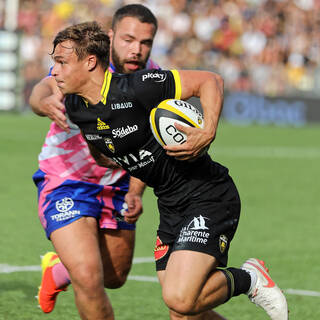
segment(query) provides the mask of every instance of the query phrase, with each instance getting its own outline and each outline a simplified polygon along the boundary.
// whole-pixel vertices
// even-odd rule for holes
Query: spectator
[[[252,92],[267,95],[319,95],[320,50],[319,46],[320,12],[320,1],[312,0],[266,0],[262,1],[246,0],[223,1],[189,0],[143,0],[137,1],[109,0],[91,0],[84,2],[80,0],[20,0],[19,27],[23,34],[22,54],[26,88],[25,97],[27,102],[30,87],[45,75],[51,63],[49,53],[53,35],[59,30],[71,24],[91,20],[96,20],[108,29],[112,14],[119,6],[134,2],[143,3],[156,13],[159,21],[159,31],[154,43],[153,58],[165,68],[192,69],[200,68],[220,72],[226,80],[226,89]],[[0,9],[0,24],[3,19]]]

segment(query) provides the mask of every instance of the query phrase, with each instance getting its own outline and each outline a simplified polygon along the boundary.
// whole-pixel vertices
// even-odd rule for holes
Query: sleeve
[[[49,72],[47,76],[51,76],[52,75],[52,71],[53,67],[50,67]]]
[[[145,107],[149,111],[157,105],[162,101],[166,99],[181,99],[181,83],[179,74],[177,70],[159,70],[153,69],[151,70],[145,70],[137,72],[131,75],[131,82],[128,86],[132,89],[132,93],[141,105]]]

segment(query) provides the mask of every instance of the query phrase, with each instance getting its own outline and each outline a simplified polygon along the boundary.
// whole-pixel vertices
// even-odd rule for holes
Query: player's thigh
[[[121,278],[126,277],[130,270],[132,263],[135,241],[135,230],[117,229],[99,229],[100,245],[100,250],[104,268],[105,278],[119,277]]]
[[[195,301],[199,295],[208,277],[209,273],[217,267],[219,263],[213,256],[200,252],[188,250],[173,251],[169,258],[165,272],[165,276],[162,278],[163,288],[163,297],[169,299],[178,299]]]
[[[102,278],[102,264],[100,252],[97,220],[92,217],[83,217],[63,227],[56,230],[51,233],[51,240],[61,260],[69,272],[72,279],[95,275],[93,276],[97,278]]]

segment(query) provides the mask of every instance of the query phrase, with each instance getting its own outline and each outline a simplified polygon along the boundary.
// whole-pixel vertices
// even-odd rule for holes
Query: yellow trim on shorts
[[[181,81],[179,72],[176,70],[171,70],[172,73],[174,77],[175,83],[175,99],[181,99]]]
[[[111,72],[108,71],[108,68],[105,73],[104,81],[102,86],[101,93],[102,98],[101,101],[105,106],[107,98],[107,97],[109,90],[112,76]]]

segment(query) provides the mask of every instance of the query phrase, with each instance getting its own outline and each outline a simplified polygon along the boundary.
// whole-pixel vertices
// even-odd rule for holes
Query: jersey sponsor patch
[[[106,130],[110,129],[110,126],[108,125],[98,117],[97,120],[97,130]]]
[[[61,221],[69,219],[74,217],[78,215],[80,215],[80,210],[70,210],[73,208],[74,204],[73,200],[72,199],[68,197],[64,197],[63,199],[59,200],[56,201],[55,206],[57,210],[59,213],[52,215],[51,218],[54,221]]]
[[[125,109],[132,108],[133,106],[132,102],[125,102],[121,103],[111,103],[111,109],[114,110]]]
[[[189,224],[181,229],[180,232],[179,239],[178,237],[177,243],[187,243],[187,242],[203,244],[207,244],[209,236],[210,236],[210,231],[208,227],[206,225],[206,220],[209,220],[209,218],[204,217],[201,215],[197,216],[199,217],[193,217]]]
[[[112,130],[113,138],[122,138],[136,131],[138,131],[138,125],[135,125],[131,126],[127,125],[126,127],[117,128]]]
[[[167,76],[167,74],[165,73],[151,72],[153,73],[149,72],[147,73],[142,75],[142,80],[143,82],[148,79],[153,79],[155,83],[156,82],[164,82],[166,80]]]
[[[93,141],[97,140],[102,139],[102,136],[95,134],[85,134],[86,139],[90,141]]]
[[[121,166],[127,167],[126,168],[126,170],[130,171],[134,171],[138,169],[140,169],[154,162],[155,160],[153,155],[152,152],[148,151],[149,150],[140,149],[137,153],[133,154],[134,153],[130,153],[121,157],[116,157],[112,158],[112,160],[119,164]]]

